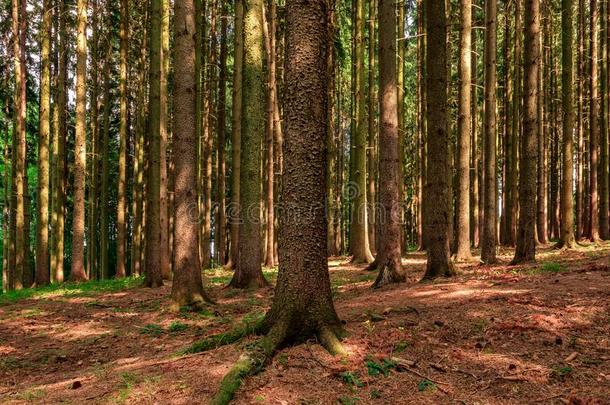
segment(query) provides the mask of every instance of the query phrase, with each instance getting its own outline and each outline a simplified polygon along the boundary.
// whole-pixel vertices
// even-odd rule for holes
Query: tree
[[[355,128],[352,134],[351,157],[352,176],[351,176],[353,196],[350,229],[350,250],[353,256],[352,262],[371,263],[374,259],[371,253],[368,234],[367,201],[366,195],[367,187],[366,165],[367,133],[364,69],[364,0],[356,0],[355,39],[355,71],[354,82],[356,91],[355,95]]]
[[[460,6],[461,12],[460,47],[460,55],[459,72],[460,80],[459,87],[458,120],[457,167],[458,174],[457,201],[457,229],[456,240],[457,244],[456,255],[456,261],[467,261],[472,259],[470,248],[470,177],[471,121],[471,55],[472,5],[471,0],[461,0]]]
[[[563,122],[563,167],[561,193],[561,229],[560,238],[557,247],[573,248],[575,245],[574,226],[573,201],[573,132],[574,124],[573,99],[573,0],[562,0],[562,100]]]
[[[129,34],[129,0],[120,0],[120,85],[119,85],[120,97],[119,162],[118,194],[117,209],[117,257],[116,278],[126,277],[126,239],[127,173],[127,141],[129,136],[128,131],[128,117],[127,80],[128,46],[127,42]]]
[[[226,169],[225,154],[226,132],[226,88],[227,66],[227,18],[221,18],[221,25],[220,60],[218,88],[217,118],[217,134],[218,138],[217,147],[217,163],[218,167],[217,182],[217,201],[218,205],[217,209],[216,228],[217,263],[221,265],[225,264],[226,238],[226,224],[225,181]],[[224,17],[228,13],[227,2],[223,2],[221,8]]]
[[[590,58],[589,93],[590,100],[589,117],[590,133],[589,168],[589,188],[590,192],[589,211],[590,216],[588,236],[591,241],[596,242],[600,240],[599,227],[599,220],[598,165],[600,130],[600,104],[598,90],[598,63],[599,43],[597,33],[597,28],[599,16],[599,8],[597,0],[590,0]]]
[[[424,226],[425,242],[427,249],[427,265],[424,279],[454,275],[454,269],[450,259],[448,232],[450,210],[449,197],[449,158],[448,149],[449,139],[447,131],[447,88],[446,17],[445,2],[441,0],[425,0],[426,24],[426,65],[427,71],[426,80],[427,94],[426,98],[427,104],[426,112],[427,124],[427,165],[426,186],[424,196],[425,213],[424,218]]]
[[[497,225],[496,196],[497,181],[496,176],[496,142],[497,138],[496,101],[496,60],[497,38],[497,0],[485,0],[485,39],[484,62],[485,66],[484,85],[484,161],[484,182],[485,186],[484,199],[483,233],[481,239],[481,260],[487,264],[496,263],[496,229]]]
[[[535,201],[536,189],[536,175],[538,160],[538,114],[537,110],[538,82],[538,72],[540,61],[540,0],[526,0],[524,14],[525,31],[524,74],[523,97],[524,112],[523,121],[523,136],[521,146],[521,158],[519,162],[519,223],[517,235],[515,256],[512,262],[514,264],[535,260],[536,245],[535,238],[536,205]]]
[[[170,37],[170,4],[169,0],[162,0],[161,9],[161,40],[160,63],[161,67],[160,78],[159,100],[160,104],[159,155],[159,196],[160,266],[161,275],[163,279],[169,279],[171,276],[171,270],[170,266],[171,262],[169,228],[168,205],[169,207],[168,188],[167,147],[169,140],[169,116],[170,112],[168,98],[168,81],[170,66],[169,35]]]
[[[226,267],[233,268],[238,261],[239,249],[239,214],[241,149],[242,83],[243,47],[243,0],[235,0],[235,7],[234,61],[233,78],[232,107],[232,122],[231,145],[232,149],[231,210],[229,210],[230,232],[230,239],[231,241],[229,262]]]
[[[49,207],[49,156],[51,84],[50,59],[52,8],[50,0],[44,0],[41,32],[41,69],[40,92],[39,135],[38,180],[37,226],[36,251],[36,274],[35,281],[37,286],[47,285],[50,281],[48,241]]]
[[[268,360],[280,345],[303,341],[312,336],[317,336],[322,344],[332,353],[345,353],[337,338],[342,332],[341,324],[333,306],[326,254],[325,186],[327,119],[327,53],[329,49],[328,32],[328,2],[324,0],[288,0],[286,6],[286,71],[285,76],[286,90],[284,102],[285,132],[285,160],[282,199],[285,209],[280,211],[280,237],[279,241],[280,267],[274,302],[257,330],[265,335],[246,355],[242,356],[223,380],[220,391],[213,400],[213,404],[228,403],[244,377],[259,370]],[[247,75],[246,61],[244,74]]]
[[[150,38],[149,86],[148,149],[147,157],[148,161],[147,177],[145,235],[146,242],[145,249],[145,285],[149,287],[158,287],[163,285],[160,263],[161,246],[160,225],[160,173],[161,167],[160,154],[161,122],[160,118],[161,110],[161,89],[162,61],[161,36],[162,0],[151,0],[150,5],[151,9]]]
[[[74,154],[75,158],[74,169],[74,202],[72,222],[72,250],[71,279],[77,281],[83,281],[87,279],[84,266],[85,228],[85,182],[86,160],[86,79],[87,57],[87,39],[86,35],[87,25],[87,0],[77,0],[77,42],[76,55],[77,59],[76,72],[76,121]]]
[[[197,197],[195,193],[197,181],[197,151],[192,147],[196,142],[195,119],[195,42],[194,5],[193,0],[176,0],[174,4],[175,22],[174,37],[175,67],[174,92],[174,133],[173,137],[174,187],[175,210],[174,215],[174,277],[172,287],[172,298],[178,308],[186,306],[197,308],[210,299],[203,290],[200,261],[198,250],[198,223],[192,219],[192,209],[197,203]]]
[[[396,32],[395,5],[389,0],[379,0],[379,101],[380,111],[379,154],[379,194],[380,210],[379,249],[376,260],[379,272],[374,286],[379,287],[390,283],[403,282],[407,279],[402,269],[401,256],[401,232],[400,187],[401,183],[399,163],[398,104],[396,49]]]
[[[264,131],[264,91],[263,58],[263,5],[262,0],[252,0],[244,4],[244,20],[243,35],[244,45],[242,95],[242,105],[244,109],[241,124],[241,148],[249,153],[241,153],[240,178],[240,216],[239,245],[239,258],[236,270],[229,286],[237,288],[256,288],[268,285],[262,273],[261,262],[261,236],[260,229],[261,175],[260,170],[262,139]]]

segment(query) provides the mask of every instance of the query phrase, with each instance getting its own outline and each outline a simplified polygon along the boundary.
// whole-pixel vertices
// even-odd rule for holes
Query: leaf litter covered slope
[[[463,265],[457,278],[422,284],[416,283],[423,273],[425,255],[413,253],[403,260],[410,279],[406,284],[375,290],[369,288],[375,274],[337,260],[331,262],[331,276],[337,309],[349,334],[344,342],[351,355],[345,359],[331,357],[314,341],[280,351],[262,374],[247,379],[235,398],[236,404],[334,404],[481,403],[486,404],[561,403],[607,403],[610,393],[610,265],[607,245],[562,254],[548,249],[541,252],[539,264],[519,267]],[[228,330],[242,320],[253,319],[266,310],[272,297],[272,288],[254,293],[223,289],[231,274],[220,270],[208,276],[219,304],[199,314],[169,312],[169,286],[156,290],[135,288],[117,291],[33,297],[0,306],[0,403],[158,403],[187,404],[206,403],[219,385],[221,379],[251,339],[192,356],[179,354],[189,345],[212,334]],[[507,264],[513,252],[501,250],[499,257]],[[265,275],[273,281],[274,273],[270,271]]]

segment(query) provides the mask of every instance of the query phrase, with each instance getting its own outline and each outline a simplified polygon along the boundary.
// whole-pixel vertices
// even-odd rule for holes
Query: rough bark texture
[[[472,169],[471,186],[471,201],[472,205],[471,216],[471,227],[472,243],[475,248],[479,246],[480,235],[479,231],[480,227],[479,222],[479,198],[480,200],[479,189],[480,178],[479,171],[479,125],[478,90],[478,80],[477,67],[478,63],[477,50],[477,31],[471,31],[472,41],[472,54],[471,73],[472,95],[471,100],[472,104],[471,115],[471,165]]]
[[[575,244],[574,228],[573,199],[573,135],[574,123],[573,98],[573,0],[562,0],[562,96],[563,118],[563,166],[561,196],[561,231],[559,245],[566,248],[573,248]]]
[[[601,104],[600,121],[601,122],[600,141],[599,184],[599,218],[600,238],[604,240],[610,239],[609,216],[609,198],[608,145],[608,68],[607,23],[607,1],[602,1],[600,5],[600,44],[601,50],[600,71],[600,100]]]
[[[496,150],[497,132],[496,101],[496,60],[497,38],[497,0],[485,0],[485,41],[484,62],[485,66],[484,101],[485,105],[484,112],[484,152],[485,156],[484,175],[485,179],[483,232],[481,238],[481,260],[486,263],[496,263],[497,224],[496,197],[497,180],[496,175]]]
[[[148,142],[147,158],[148,162],[146,188],[145,251],[145,285],[149,287],[158,287],[163,284],[160,263],[161,246],[160,233],[160,223],[159,219],[160,209],[160,114],[161,107],[160,102],[161,70],[161,19],[162,13],[161,6],[162,0],[151,0],[150,48],[149,95]]]
[[[170,25],[170,0],[162,0],[161,21],[161,55],[160,90],[159,95],[160,107],[159,170],[159,227],[160,235],[159,239],[160,257],[160,269],[162,278],[166,280],[171,277],[171,257],[169,227],[169,212],[168,208],[170,204],[168,191],[169,187],[169,182],[167,158],[167,145],[169,144],[170,122],[169,116],[170,110],[168,83],[171,56],[169,47]]]
[[[396,52],[396,41],[395,6],[390,0],[379,0],[379,104],[380,108],[379,157],[379,228],[379,247],[376,260],[379,273],[374,285],[376,287],[395,282],[403,282],[407,279],[402,269],[401,258],[401,234],[400,185],[398,119],[398,108]]]
[[[379,242],[376,237],[376,206],[377,202],[376,191],[377,167],[378,165],[376,152],[377,148],[376,106],[379,100],[375,97],[375,48],[376,6],[375,1],[371,1],[369,5],[368,32],[368,101],[367,114],[368,124],[367,133],[368,137],[367,156],[367,210],[369,245],[372,255],[377,254],[377,243]]]
[[[72,246],[71,279],[77,281],[83,281],[87,279],[84,264],[85,232],[85,183],[86,161],[86,79],[87,57],[87,39],[86,35],[87,23],[87,0],[77,0],[77,18],[76,77],[76,106],[75,129],[74,160],[74,183],[72,229]]]
[[[200,261],[198,250],[198,225],[194,215],[197,205],[197,150],[191,146],[196,143],[195,118],[195,42],[194,4],[193,0],[176,0],[174,4],[175,22],[174,40],[175,70],[173,107],[174,113],[174,128],[172,154],[174,166],[174,202],[175,206],[174,219],[174,275],[172,287],[172,298],[177,306],[199,307],[205,301],[209,301],[203,290]]]
[[[38,184],[37,225],[36,252],[36,274],[35,281],[37,286],[42,286],[50,283],[49,264],[48,239],[49,209],[49,152],[51,87],[50,64],[50,47],[52,12],[50,0],[44,0],[41,32],[41,70],[40,93],[39,126]]]
[[[525,46],[523,100],[524,109],[523,124],[523,136],[521,146],[521,158],[519,162],[520,175],[519,180],[519,225],[517,235],[515,256],[512,263],[518,263],[535,260],[536,245],[535,238],[536,205],[535,201],[536,191],[536,178],[538,159],[538,114],[537,110],[538,72],[540,61],[540,0],[526,0],[524,13],[525,33],[524,48]]]
[[[100,189],[101,187],[100,198],[100,262],[97,276],[102,279],[107,279],[109,275],[109,211],[108,207],[109,203],[109,170],[110,130],[110,116],[112,103],[111,96],[111,48],[107,47],[104,63],[103,96],[104,101],[100,140],[102,148],[101,151],[102,160]]]
[[[261,265],[261,234],[260,230],[261,188],[261,149],[264,130],[264,85],[265,81],[263,71],[263,5],[262,0],[244,0],[244,28],[243,32],[244,44],[242,105],[244,109],[241,125],[241,147],[249,152],[241,154],[240,186],[240,203],[239,260],[230,286],[237,288],[253,288],[265,286],[267,283],[264,278]]]
[[[471,134],[471,41],[472,19],[472,5],[471,0],[461,0],[460,4],[461,14],[460,45],[459,73],[458,120],[457,167],[458,186],[457,191],[457,207],[456,260],[461,261],[471,260],[470,243],[470,164]]]
[[[427,166],[426,187],[424,197],[425,212],[424,221],[425,244],[427,249],[427,266],[424,278],[429,279],[441,276],[450,276],[454,274],[454,269],[450,259],[450,250],[448,234],[449,217],[451,209],[449,205],[449,156],[448,152],[449,136],[447,132],[447,65],[446,40],[447,30],[445,6],[445,2],[437,0],[425,0],[426,22],[426,61],[427,73],[426,77],[427,97],[426,115],[427,119]]]
[[[225,149],[226,139],[226,89],[227,67],[227,18],[222,18],[221,23],[221,37],[220,48],[218,94],[217,117],[217,134],[218,138],[217,147],[217,163],[218,167],[217,182],[217,199],[216,236],[217,262],[220,266],[225,264],[226,248],[226,201],[225,197],[226,189],[225,183],[226,167]],[[221,10],[225,17],[228,13],[227,2],[223,2]]]

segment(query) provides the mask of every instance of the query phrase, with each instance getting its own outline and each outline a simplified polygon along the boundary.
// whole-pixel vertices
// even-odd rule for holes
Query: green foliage
[[[338,400],[341,405],[353,405],[357,404],[360,400],[361,399],[357,397],[343,396]]]
[[[547,272],[556,273],[561,272],[566,270],[563,267],[560,263],[552,262],[544,262],[540,268],[541,273],[542,272]]]
[[[180,321],[174,321],[169,325],[168,330],[171,333],[177,333],[185,330],[188,329],[189,326],[187,324],[179,322]]]
[[[405,351],[410,345],[410,343],[406,341],[398,341],[394,346],[393,352],[400,353]]]
[[[52,284],[48,286],[10,291],[6,293],[0,294],[0,305],[4,305],[16,302],[25,299],[41,299],[53,296],[85,296],[97,293],[114,292],[137,287],[141,285],[143,278],[139,277],[128,277],[130,278],[100,280],[96,280],[79,283],[70,282],[61,284]]]
[[[148,324],[146,325],[140,329],[140,333],[149,335],[154,336],[159,336],[163,334],[164,332],[163,328],[159,325],[155,324]]]
[[[430,390],[431,391],[436,390],[436,384],[435,384],[431,381],[427,379],[424,379],[418,383],[418,389],[421,393],[422,392]]]
[[[360,379],[357,373],[354,373],[347,371],[341,374],[342,379],[345,384],[352,386],[359,387],[363,387],[364,385]]]
[[[388,375],[390,370],[396,367],[396,363],[390,360],[385,359],[380,363],[376,362],[371,356],[365,362],[369,376],[378,376],[382,374],[386,377]]]
[[[379,390],[375,389],[373,389],[370,394],[371,398],[373,399],[377,399],[381,398],[381,392]]]
[[[554,368],[551,372],[551,376],[556,378],[560,380],[563,380],[569,375],[573,372],[573,368],[570,366],[559,366]]]

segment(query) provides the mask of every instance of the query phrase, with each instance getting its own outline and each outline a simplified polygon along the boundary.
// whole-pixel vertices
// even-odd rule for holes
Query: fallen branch
[[[433,379],[428,376],[417,371],[412,369],[416,364],[414,361],[412,361],[395,357],[391,357],[390,360],[396,363],[397,369],[407,371],[411,373],[429,381],[436,384],[438,390],[448,395],[449,395],[448,391],[438,385],[450,385],[449,383],[438,381]]]
[[[260,315],[256,320],[248,322],[244,322],[240,325],[226,332],[214,335],[194,343],[188,348],[181,352],[181,354],[192,354],[212,350],[222,346],[234,343],[250,335],[257,334],[260,330],[264,316]]]

